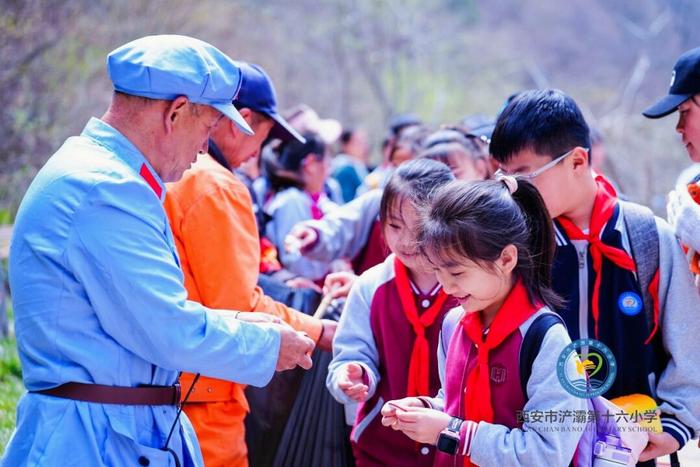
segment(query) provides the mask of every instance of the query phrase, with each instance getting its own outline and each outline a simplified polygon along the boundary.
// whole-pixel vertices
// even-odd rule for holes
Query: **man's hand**
[[[415,407],[407,406],[395,409],[395,416],[396,422],[391,424],[393,429],[401,431],[407,436],[416,442],[434,445],[438,443],[437,442],[440,432],[446,428],[450,422],[451,416],[444,412],[423,407]]]
[[[286,285],[292,288],[309,288],[319,293],[322,292],[321,288],[315,283],[309,279],[302,277],[297,277],[290,279],[285,282]]]
[[[321,320],[323,328],[322,334],[317,344],[318,348],[323,351],[332,351],[332,344],[333,340],[337,327],[337,322],[332,320],[325,319]]]
[[[677,440],[671,435],[664,432],[662,433],[648,432],[649,441],[646,447],[639,456],[639,461],[642,462],[653,459],[670,454],[681,448]]]
[[[296,224],[285,238],[284,242],[285,250],[290,253],[298,252],[300,253],[307,247],[317,241],[318,235],[315,229],[304,225]]]
[[[341,370],[341,375],[338,381],[339,388],[349,397],[356,402],[362,402],[366,400],[368,396],[369,389],[368,385],[364,384],[363,376],[364,372],[363,367],[357,363],[347,363]]]
[[[358,276],[351,272],[344,271],[328,274],[326,277],[323,288],[323,294],[326,295],[330,294],[333,299],[347,297],[352,286]]]
[[[297,365],[307,370],[312,367],[311,355],[314,349],[314,342],[304,333],[296,331],[284,323],[284,325],[276,325],[280,333],[280,347],[276,371],[282,371],[294,369]]]
[[[283,324],[284,322],[278,317],[262,312],[238,312],[236,315],[236,319],[247,322],[252,323],[264,323]]]

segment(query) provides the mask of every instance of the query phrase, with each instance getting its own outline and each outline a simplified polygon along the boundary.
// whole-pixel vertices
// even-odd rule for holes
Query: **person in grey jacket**
[[[655,119],[667,116],[678,110],[678,121],[676,128],[692,162],[697,166],[700,161],[700,47],[683,53],[675,64],[670,85],[669,94],[643,112],[646,117]],[[695,273],[700,269],[700,258],[697,254],[700,250],[700,205],[689,193],[689,185],[697,185],[700,178],[697,167],[690,172],[695,174],[682,181],[683,186],[676,186],[676,190],[669,192],[667,209],[669,223],[673,226],[675,233],[684,245],[690,248],[688,257]],[[700,286],[700,276],[696,275],[696,285]]]

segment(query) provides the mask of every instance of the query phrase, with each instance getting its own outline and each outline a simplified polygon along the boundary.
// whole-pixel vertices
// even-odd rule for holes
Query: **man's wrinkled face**
[[[173,182],[179,180],[184,172],[194,163],[199,153],[206,153],[208,149],[208,141],[211,133],[216,127],[224,116],[217,110],[209,106],[189,103],[187,108],[178,118],[173,127],[173,133],[170,146],[169,165],[161,176],[165,182]]]

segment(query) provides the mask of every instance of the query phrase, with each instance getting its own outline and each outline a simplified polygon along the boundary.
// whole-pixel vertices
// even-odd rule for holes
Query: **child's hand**
[[[382,418],[381,423],[385,426],[398,426],[398,420],[396,416],[396,411],[403,408],[410,407],[425,407],[421,400],[416,397],[408,397],[402,399],[394,400],[386,402],[382,408],[381,412]]]
[[[302,277],[295,277],[290,279],[285,282],[286,285],[292,288],[308,288],[314,290],[315,292],[322,293],[322,289],[315,283],[309,279]]]
[[[325,295],[330,294],[333,299],[335,299],[348,296],[351,287],[358,276],[351,272],[344,271],[329,274],[326,276],[323,288],[323,294]]]
[[[286,251],[292,253],[300,253],[307,247],[317,241],[318,235],[315,229],[301,224],[297,224],[292,229],[288,235],[284,238],[284,246]]]
[[[341,370],[341,375],[338,381],[338,385],[345,394],[356,402],[362,402],[367,399],[369,389],[368,385],[364,384],[363,373],[364,371],[362,366],[356,363],[347,363]]]
[[[451,416],[441,411],[420,407],[405,407],[406,410],[396,409],[396,415],[397,423],[391,426],[393,429],[401,431],[407,436],[416,442],[434,445],[437,443],[440,432],[448,426]]]
[[[667,433],[659,433],[649,432],[649,442],[639,456],[639,462],[643,462],[675,452],[680,448],[678,441],[671,435]]]

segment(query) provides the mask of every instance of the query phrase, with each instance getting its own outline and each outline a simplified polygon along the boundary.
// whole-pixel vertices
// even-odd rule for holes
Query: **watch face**
[[[459,441],[458,437],[451,433],[446,433],[442,432],[438,439],[437,448],[441,451],[453,455],[457,452]]]

